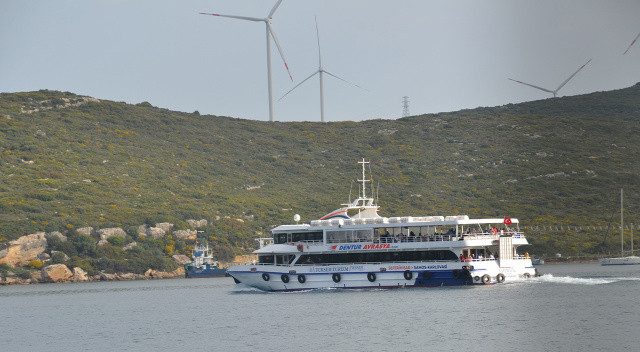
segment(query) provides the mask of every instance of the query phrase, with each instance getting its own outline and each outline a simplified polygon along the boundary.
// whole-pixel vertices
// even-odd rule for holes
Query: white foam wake
[[[617,282],[622,281],[639,281],[640,278],[618,277],[596,278],[579,278],[567,276],[560,276],[556,277],[551,274],[545,274],[535,279],[541,282],[558,283],[564,284],[583,285],[597,285],[608,284]]]

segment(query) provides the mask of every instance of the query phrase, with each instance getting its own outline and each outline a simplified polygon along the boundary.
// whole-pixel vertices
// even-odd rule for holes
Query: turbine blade
[[[624,56],[634,44],[637,40],[639,37],[640,39],[640,32],[634,39],[631,43],[627,48],[623,54]]]
[[[209,13],[201,13],[199,14],[205,15],[209,15],[213,16],[231,18],[244,20],[255,21],[264,21],[264,19],[242,16],[228,15]]]
[[[313,18],[315,18],[316,30],[318,45],[319,64],[319,67],[322,68],[321,55],[321,51],[319,35],[318,25],[317,20],[317,16]]]
[[[364,91],[369,91],[369,90],[360,86],[356,84],[346,80],[332,73],[325,70],[323,70],[323,72],[347,83],[361,89],[366,90]]]
[[[292,82],[293,82],[293,79],[288,66],[285,59],[284,54],[282,50],[276,35],[271,25],[268,21],[265,21],[266,25],[267,25],[267,29],[271,35],[272,39],[273,38],[277,48],[284,63],[286,69],[289,75]]]
[[[570,80],[581,70],[589,63],[593,60],[591,59],[590,59],[584,64],[576,71],[563,82],[556,90],[557,93],[569,80]]]
[[[509,78],[508,78],[509,80],[525,85],[541,90],[546,92],[553,93],[554,93],[553,91],[540,87],[527,83],[516,80]]]
[[[280,4],[281,4],[282,0],[278,0],[278,1],[274,6],[270,12],[267,18],[272,18],[273,15],[276,11]]]
[[[305,79],[299,83],[282,96],[278,101],[282,100],[285,97],[295,89],[301,85],[309,79],[313,77],[315,75],[321,71],[316,71],[313,73]]]

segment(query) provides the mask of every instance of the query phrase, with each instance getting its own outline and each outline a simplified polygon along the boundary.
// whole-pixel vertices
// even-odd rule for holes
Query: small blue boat
[[[222,277],[227,276],[227,270],[224,268],[220,268],[219,263],[213,260],[212,250],[207,246],[209,245],[198,240],[192,252],[193,262],[185,264],[185,276],[188,278],[211,277]]]

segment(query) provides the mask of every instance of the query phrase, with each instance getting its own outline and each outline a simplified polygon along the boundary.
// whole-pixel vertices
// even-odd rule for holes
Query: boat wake
[[[632,277],[601,277],[583,278],[579,278],[567,276],[554,276],[551,274],[545,274],[533,280],[541,282],[552,283],[566,284],[575,285],[598,285],[609,284],[624,281],[640,281],[640,278]]]

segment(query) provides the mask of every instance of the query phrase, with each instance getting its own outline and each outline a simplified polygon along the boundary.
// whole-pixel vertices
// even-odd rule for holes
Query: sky
[[[640,31],[640,1],[543,0],[397,1],[367,0],[284,0],[273,16],[273,26],[293,77],[292,83],[274,44],[272,52],[275,121],[320,121],[319,81],[316,75],[278,102],[287,91],[318,69],[318,52],[314,18],[317,17],[324,69],[365,89],[325,76],[326,121],[396,119],[403,116],[403,96],[408,96],[411,115],[502,105],[549,98],[551,94],[510,81],[508,77],[552,90],[590,59],[594,59],[559,92],[559,97],[625,88],[640,81],[640,41],[625,55],[621,55]],[[160,108],[264,121],[269,121],[267,87],[265,23],[201,15],[205,12],[265,18],[277,0],[92,0],[0,0],[0,93],[51,89],[134,104],[146,101]]]

